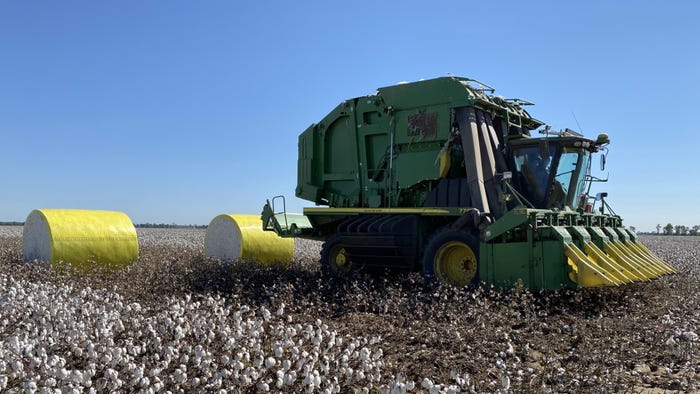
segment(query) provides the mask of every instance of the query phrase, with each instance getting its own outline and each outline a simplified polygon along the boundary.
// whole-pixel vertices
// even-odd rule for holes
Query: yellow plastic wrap
[[[294,249],[293,239],[279,237],[275,232],[262,230],[262,222],[259,215],[243,214],[223,214],[216,217],[210,222],[205,235],[205,254],[210,257],[215,257],[225,260],[241,260],[254,261],[263,265],[281,264],[288,265],[291,261]]]
[[[23,254],[25,260],[38,260],[49,262],[53,265],[63,262],[70,263],[72,267],[84,271],[88,271],[96,267],[118,269],[138,259],[138,240],[135,228],[128,216],[120,212],[95,210],[58,209],[41,209],[32,211],[25,222],[23,233]]]

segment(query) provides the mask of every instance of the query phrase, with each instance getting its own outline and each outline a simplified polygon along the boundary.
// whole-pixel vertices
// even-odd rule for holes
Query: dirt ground
[[[700,316],[700,296],[697,291],[700,268],[700,237],[644,236],[642,240],[652,251],[679,270],[679,274],[664,277],[648,282],[615,287],[533,293],[519,289],[504,292],[483,288],[468,291],[449,288],[426,288],[419,274],[357,275],[348,279],[327,281],[322,279],[317,261],[318,244],[298,242],[295,260],[289,268],[261,268],[248,264],[231,264],[204,257],[201,245],[203,231],[139,230],[142,241],[140,259],[129,268],[119,272],[84,275],[56,272],[36,264],[23,263],[21,253],[21,234],[10,230],[0,234],[0,269],[15,279],[83,288],[103,289],[118,293],[127,301],[156,307],[167,298],[191,294],[194,300],[214,293],[233,303],[276,310],[282,305],[295,322],[314,322],[318,319],[340,334],[374,339],[383,352],[382,381],[395,381],[399,372],[405,380],[416,381],[414,392],[429,390],[420,384],[426,379],[446,385],[453,384],[463,392],[607,392],[628,393],[700,392],[700,359],[698,335]],[[0,329],[0,343],[13,333]],[[375,384],[370,391],[376,391],[381,385]]]

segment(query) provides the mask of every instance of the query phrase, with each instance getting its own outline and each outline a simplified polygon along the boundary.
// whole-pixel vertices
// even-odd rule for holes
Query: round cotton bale
[[[233,214],[223,214],[216,217],[210,222],[205,235],[205,252],[207,256],[219,258],[223,260],[238,260],[253,261],[266,266],[278,264],[288,265],[291,261],[294,250],[294,244],[293,239],[279,237],[274,231],[263,231],[262,226],[262,221],[259,215]]]
[[[52,265],[67,263],[78,270],[87,271],[97,267],[115,269],[123,267],[138,259],[138,239],[134,225],[126,214],[120,212],[95,210],[59,209],[39,209],[31,212],[25,222],[23,232],[23,256],[26,261],[37,260],[48,262]]]

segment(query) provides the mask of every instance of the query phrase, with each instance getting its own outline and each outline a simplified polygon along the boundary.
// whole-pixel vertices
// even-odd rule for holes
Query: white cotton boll
[[[271,357],[267,357],[269,358],[265,359],[265,367],[267,368],[271,368],[275,366],[276,365],[276,361],[275,358]]]
[[[404,383],[394,383],[391,388],[390,390],[390,394],[405,394],[407,391]]]
[[[290,372],[284,375],[284,383],[287,385],[289,385],[295,382],[297,378],[297,374],[296,371],[290,371]]]
[[[61,368],[57,370],[56,375],[60,380],[66,380],[70,376],[70,372],[66,369],[65,368]],[[110,376],[105,376],[108,377]]]
[[[506,352],[507,355],[509,356],[513,356],[515,352],[515,350],[512,343],[510,342],[507,343],[508,346]]]
[[[261,313],[264,321],[268,321],[271,317],[271,313],[267,308],[263,307],[261,307]]]
[[[23,371],[24,367],[23,363],[19,360],[13,360],[11,363],[11,367],[12,371],[16,373],[20,373]]]
[[[454,385],[450,385],[445,389],[445,393],[448,394],[455,394],[460,392],[460,388]]]
[[[182,384],[187,380],[187,376],[186,372],[185,372],[179,368],[178,368],[174,371],[173,376],[174,378],[177,383]]]
[[[149,372],[149,376],[154,377],[155,377],[159,376],[162,369],[155,367],[156,368],[152,368]]]
[[[510,387],[510,379],[508,375],[504,374],[505,375],[501,375],[500,379],[503,389],[507,391]]]
[[[199,358],[203,357],[206,353],[201,345],[197,345],[194,350],[195,354],[195,357]]]
[[[71,374],[71,381],[76,384],[80,384],[83,383],[84,379],[84,377],[82,371],[78,370],[73,370]]]
[[[118,379],[118,372],[113,369],[109,368],[107,368],[104,373],[103,376],[109,380],[113,381],[114,380]]]
[[[20,353],[20,349],[21,347],[19,337],[15,336],[10,336],[12,337],[7,338],[6,342],[14,353]]]
[[[230,359],[228,355],[222,355],[220,359],[220,362],[222,366],[225,366],[229,364],[230,360]]]
[[[676,345],[676,341],[674,337],[675,336],[670,336],[665,343],[667,346],[671,346],[671,347]]]
[[[27,393],[32,394],[36,392],[37,390],[37,386],[36,382],[32,381],[27,381],[23,383],[24,392]]]
[[[52,387],[56,386],[57,382],[55,378],[51,377],[50,377],[44,380],[44,387]],[[1,382],[2,378],[0,375],[0,390],[4,389],[3,388]]]
[[[361,360],[365,361],[369,360],[370,354],[371,353],[370,350],[364,347],[360,350],[360,356]]]
[[[426,389],[429,389],[433,387],[433,382],[427,377],[423,379],[421,386]]]
[[[442,390],[442,386],[438,384],[439,385],[435,385],[430,388],[429,391],[430,394],[440,394]]]
[[[694,342],[698,341],[698,337],[699,338],[697,334],[691,331],[687,331],[682,333],[682,338],[687,341]]]
[[[260,382],[256,386],[259,392],[269,392],[269,386],[268,384],[264,382]]]
[[[190,386],[192,387],[196,387],[200,385],[200,379],[197,377],[195,377],[190,380]]]
[[[285,371],[289,370],[291,367],[291,361],[289,359],[285,359],[282,363],[282,369]]]
[[[259,355],[255,357],[254,361],[254,365],[257,367],[261,367],[264,363],[264,359],[262,355]]]
[[[308,386],[313,384],[314,380],[314,379],[313,375],[309,374],[307,374],[304,379],[303,382],[304,384]]]
[[[276,312],[277,317],[278,316],[280,316],[284,315],[285,304],[283,303],[282,302]]]
[[[276,357],[278,358],[282,356],[284,352],[283,346],[279,344],[276,344],[273,351],[275,356]]]

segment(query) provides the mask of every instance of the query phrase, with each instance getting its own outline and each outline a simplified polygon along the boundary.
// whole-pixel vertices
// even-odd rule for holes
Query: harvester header
[[[310,125],[299,137],[297,196],[318,205],[304,210],[304,215],[287,215],[283,197],[276,197],[263,208],[263,227],[283,237],[302,237],[324,240],[320,263],[327,274],[341,275],[356,269],[391,269],[421,271],[427,280],[463,286],[482,282],[504,288],[519,282],[531,289],[548,289],[610,285],[647,280],[675,270],[652,254],[622,224],[621,220],[603,199],[590,196],[591,183],[599,180],[591,175],[591,155],[605,149],[610,139],[603,133],[593,140],[569,129],[556,132],[532,116],[522,107],[532,104],[524,100],[500,98],[490,86],[468,78],[445,77],[379,88],[376,94],[345,100],[317,123]]]

